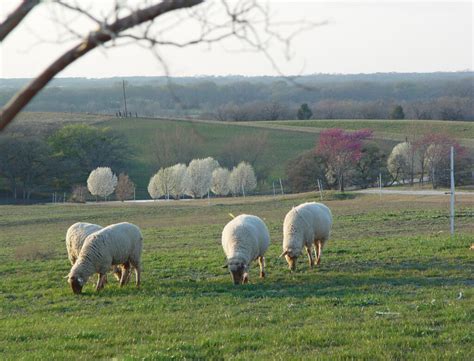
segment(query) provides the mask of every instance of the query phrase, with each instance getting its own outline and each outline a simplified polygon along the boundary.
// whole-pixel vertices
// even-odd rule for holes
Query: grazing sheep
[[[330,209],[323,204],[315,202],[308,202],[295,207],[285,215],[283,230],[283,252],[280,257],[285,256],[287,262],[290,270],[294,271],[296,268],[296,262],[297,258],[301,253],[304,246],[308,255],[310,268],[314,268],[314,259],[311,250],[314,242],[316,255],[316,262],[319,266],[321,260],[322,250],[325,244],[329,238],[332,224],[332,215]]]
[[[83,222],[77,222],[68,228],[66,235],[66,244],[68,255],[71,265],[74,265],[78,257],[83,245],[86,238],[91,234],[103,228],[102,226],[94,224]]]
[[[83,245],[86,238],[91,234],[104,228],[102,226],[85,222],[77,222],[68,228],[66,235],[66,244],[68,255],[71,265],[74,265],[78,257]],[[115,266],[111,269],[118,281],[121,277],[121,271],[120,267]]]
[[[225,226],[222,233],[222,246],[227,258],[227,262],[226,266],[231,273],[234,284],[248,283],[248,274],[250,262],[257,258],[260,266],[260,277],[265,278],[265,263],[264,254],[268,247],[270,242],[270,238],[268,230],[264,222],[257,216],[243,214],[236,217]]]
[[[123,222],[106,227],[88,236],[85,240],[76,263],[73,265],[68,276],[68,282],[71,286],[74,293],[79,294],[90,276],[94,273],[99,273],[99,278],[96,287],[97,292],[104,287],[106,272],[114,265],[121,265],[122,271],[120,282],[121,287],[129,280],[131,266],[135,269],[137,289],[140,285],[141,258],[142,246],[142,235],[139,228],[131,223]]]

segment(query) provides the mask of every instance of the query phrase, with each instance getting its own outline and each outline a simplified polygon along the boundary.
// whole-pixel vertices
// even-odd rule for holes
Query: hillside
[[[84,123],[110,128],[124,134],[132,148],[131,160],[126,170],[137,185],[137,197],[142,198],[148,197],[146,189],[149,179],[160,167],[155,155],[159,148],[156,144],[159,139],[171,137],[178,135],[186,138],[192,135],[189,142],[195,142],[191,148],[191,158],[212,156],[225,165],[231,162],[230,158],[249,161],[256,157],[254,164],[260,179],[266,179],[266,183],[260,186],[260,192],[270,192],[272,188],[272,181],[285,176],[285,168],[288,161],[305,151],[314,147],[320,130],[337,127],[351,130],[369,128],[374,130],[374,141],[383,149],[388,152],[395,143],[404,140],[406,136],[411,136],[416,131],[433,131],[449,133],[459,139],[462,144],[474,151],[474,122],[460,122],[392,120],[335,120],[230,122],[176,119],[136,118],[119,118],[101,115],[61,113],[45,113],[25,112],[7,131],[23,133],[49,133],[65,124]],[[251,149],[242,149],[247,145],[256,147],[259,142],[262,147],[257,154],[253,154]]]

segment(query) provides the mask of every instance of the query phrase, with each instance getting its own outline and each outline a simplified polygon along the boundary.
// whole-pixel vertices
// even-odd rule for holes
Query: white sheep
[[[72,266],[75,263],[83,246],[85,239],[91,234],[99,230],[103,229],[103,227],[99,225],[85,222],[77,222],[68,228],[66,235],[66,240],[65,240],[67,249],[68,257]],[[118,281],[121,277],[121,271],[120,267],[115,266],[111,269]]]
[[[260,266],[260,277],[265,278],[265,263],[264,254],[268,247],[270,242],[269,232],[264,222],[257,216],[243,214],[236,217],[225,226],[222,233],[222,244],[227,260],[226,266],[231,273],[234,284],[248,283],[248,274],[250,262],[257,258]]]
[[[68,255],[71,265],[74,265],[78,257],[83,245],[85,240],[90,234],[95,232],[103,228],[102,226],[94,224],[83,222],[77,222],[68,228],[66,235],[66,244]]]
[[[330,209],[322,203],[312,202],[308,202],[295,207],[287,213],[284,220],[283,231],[283,252],[280,257],[285,256],[287,262],[290,270],[294,271],[296,268],[296,262],[297,258],[301,253],[304,246],[308,255],[310,268],[314,268],[314,259],[311,251],[314,242],[316,255],[316,264],[320,264],[323,247],[329,238],[332,225],[332,215]]]
[[[104,287],[106,274],[112,265],[120,265],[122,269],[120,284],[121,287],[127,282],[130,275],[130,268],[133,267],[136,275],[136,283],[137,289],[140,285],[141,257],[143,238],[139,228],[131,223],[124,222],[111,225],[93,233],[86,238],[76,263],[72,267],[68,276],[68,282],[71,286],[74,293],[81,293],[82,288],[92,274],[99,273],[99,278],[96,287],[97,291]]]

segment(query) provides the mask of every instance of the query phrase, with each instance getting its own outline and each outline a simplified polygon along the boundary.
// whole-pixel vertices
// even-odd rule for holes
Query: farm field
[[[305,201],[315,200],[314,193],[287,196],[235,198],[188,201],[18,206],[0,206],[0,358],[7,360],[30,359],[283,359],[328,360],[352,358],[378,360],[394,359],[467,360],[473,355],[473,252],[468,249],[474,241],[474,196],[457,197],[456,238],[449,237],[449,199],[445,196],[358,195],[349,193],[346,200],[339,200],[337,195],[329,194],[326,203],[333,211],[334,221],[332,237],[324,251],[321,268],[310,270],[303,256],[299,261],[297,271],[291,274],[283,261],[277,258],[281,252],[282,220],[291,207]],[[96,293],[90,281],[81,296],[75,296],[64,279],[70,268],[63,239],[67,228],[77,220],[105,225],[126,220],[140,225],[144,235],[143,271],[142,288],[137,291],[131,283],[121,290],[111,276],[103,292]],[[234,286],[227,271],[221,268],[225,260],[220,244],[220,231],[230,219],[229,214],[251,213],[262,217],[269,227],[272,243],[267,253],[267,279],[259,279],[256,263],[250,271],[250,285]]]

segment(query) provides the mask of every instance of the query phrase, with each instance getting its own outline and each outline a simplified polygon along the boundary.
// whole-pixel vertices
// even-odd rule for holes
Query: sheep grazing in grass
[[[236,217],[225,226],[222,233],[222,244],[227,260],[226,268],[230,270],[234,284],[242,284],[248,282],[248,274],[251,261],[258,259],[260,267],[260,277],[265,278],[265,263],[264,254],[268,247],[270,242],[269,232],[264,222],[257,216],[243,214]]]
[[[96,287],[97,292],[103,288],[105,284],[107,271],[114,265],[120,265],[122,269],[120,284],[122,286],[128,282],[130,275],[131,267],[135,269],[137,289],[140,285],[141,258],[142,248],[142,242],[143,238],[139,228],[131,223],[123,222],[106,227],[89,235],[85,240],[76,262],[72,267],[68,276],[68,282],[71,286],[74,293],[79,294],[90,276],[95,273],[99,273],[99,277]]]
[[[68,228],[66,235],[66,244],[68,255],[71,265],[74,265],[78,257],[83,245],[86,238],[91,234],[103,228],[102,226],[94,224],[83,222],[77,222]]]
[[[314,259],[312,253],[312,247],[314,242],[316,257],[316,263],[320,265],[323,247],[329,238],[332,225],[332,215],[330,209],[323,204],[315,202],[308,202],[295,207],[287,213],[284,220],[283,233],[283,252],[280,257],[285,256],[287,262],[290,270],[295,271],[297,258],[301,253],[304,246],[308,255],[310,268],[314,268]]]
[[[66,235],[66,246],[69,260],[72,266],[76,261],[83,246],[85,239],[91,234],[99,230],[103,229],[103,227],[99,225],[85,222],[77,222],[68,228]],[[112,271],[117,280],[120,280],[121,276],[121,269],[117,266],[113,266]]]

